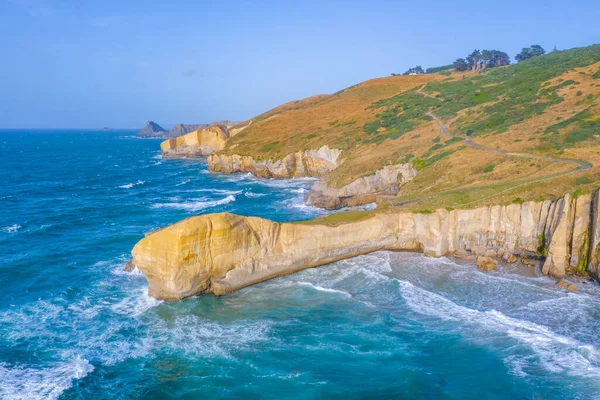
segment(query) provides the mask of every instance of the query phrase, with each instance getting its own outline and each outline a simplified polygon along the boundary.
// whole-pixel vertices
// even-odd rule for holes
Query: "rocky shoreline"
[[[545,275],[560,278],[571,272],[584,271],[595,279],[599,279],[600,232],[599,191],[574,198],[568,194],[558,200],[482,207],[470,210],[440,210],[425,214],[397,211],[362,214],[342,223],[331,224],[318,220],[295,223],[279,223],[256,217],[246,217],[225,213],[203,215],[187,219],[149,234],[132,249],[132,265],[144,273],[149,284],[149,294],[153,297],[172,301],[205,293],[223,295],[255,283],[344,259],[381,250],[424,252],[425,256],[438,257],[450,255],[462,258],[478,258],[479,268],[491,270],[500,259],[513,263],[518,257],[524,260],[539,260]]]
[[[370,175],[359,178],[340,188],[331,185],[326,176],[341,164],[341,150],[329,148],[326,144],[319,148],[289,154],[280,159],[262,159],[247,155],[231,154],[220,154],[229,139],[252,123],[234,128],[223,125],[215,125],[189,133],[185,135],[167,140],[161,143],[163,158],[207,157],[207,166],[210,172],[227,174],[240,173],[250,173],[258,178],[279,179],[286,179],[302,177],[317,177],[322,179],[315,183],[305,198],[305,202],[309,205],[330,210],[375,203],[379,196],[396,196],[403,184],[413,179],[417,173],[410,163],[386,166]]]

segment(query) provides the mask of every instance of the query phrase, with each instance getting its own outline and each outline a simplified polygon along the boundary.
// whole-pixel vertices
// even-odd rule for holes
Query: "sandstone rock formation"
[[[411,180],[416,176],[417,172],[410,163],[387,166],[375,172],[375,174],[359,178],[347,185],[340,188],[331,187],[327,180],[323,179],[315,183],[305,197],[305,202],[309,205],[327,209],[335,209],[354,206],[371,203],[375,202],[377,196],[384,195],[396,195],[403,184]]]
[[[137,134],[138,137],[151,138],[164,137],[168,135],[168,131],[167,131],[159,125],[152,121],[148,121],[147,123]]]
[[[490,271],[494,270],[497,266],[498,265],[498,261],[488,256],[479,256],[477,259],[476,265],[478,269],[485,271]]]
[[[439,210],[430,214],[416,214],[409,212],[374,213],[360,220],[334,225],[313,221],[309,223],[278,223],[255,217],[246,217],[225,213],[204,215],[190,218],[147,235],[137,243],[132,251],[132,264],[144,273],[149,283],[149,295],[160,299],[175,300],[203,293],[222,295],[249,285],[304,269],[379,250],[405,250],[420,251],[429,256],[438,257],[448,254],[458,255],[480,253],[483,247],[510,254],[528,255],[547,254],[543,269],[543,273],[559,278],[564,276],[572,254],[583,255],[577,262],[588,266],[588,272],[598,279],[599,223],[593,222],[588,230],[588,254],[581,250],[587,245],[574,237],[578,202],[583,210],[589,210],[591,221],[599,221],[598,191],[582,200],[566,195],[559,200],[483,207],[471,210]]]
[[[194,131],[201,130],[207,128],[210,124],[175,124],[167,136],[172,137],[177,137],[182,136]]]
[[[166,140],[160,144],[162,152],[164,158],[183,157],[189,157],[206,156],[211,154],[224,148],[226,142],[229,138],[229,132],[227,128],[221,125],[213,125],[201,130],[197,130],[182,136]]]
[[[215,154],[211,155],[208,159],[208,170],[215,172],[227,173],[246,172],[251,173],[257,177],[270,178],[320,177],[336,168],[339,164],[338,159],[341,154],[341,150],[331,149],[326,145],[316,150],[308,150],[287,155],[283,159],[273,160],[256,160],[250,156]]]

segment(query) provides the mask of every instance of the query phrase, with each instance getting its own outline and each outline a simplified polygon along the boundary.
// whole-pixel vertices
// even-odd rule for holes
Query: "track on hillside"
[[[456,137],[464,139],[466,145],[472,148],[484,151],[487,151],[507,157],[527,158],[528,159],[546,161],[558,163],[568,163],[577,167],[570,171],[552,174],[536,178],[524,180],[517,180],[513,181],[516,185],[502,191],[498,192],[491,196],[477,201],[487,200],[488,199],[526,184],[552,179],[588,170],[593,166],[584,161],[574,159],[547,157],[538,156],[530,154],[516,153],[511,153],[474,143],[466,137],[462,136],[456,136]],[[441,192],[416,199],[398,203],[397,206],[407,205],[419,201],[427,199],[440,194],[463,193],[474,191],[485,187],[472,187],[465,189],[457,189]],[[454,138],[455,136],[449,134],[445,125],[441,119],[432,112],[425,113],[435,120],[438,124],[441,134],[449,138]],[[442,100],[435,97],[422,91],[426,85],[423,85],[417,92],[422,95],[442,101]],[[510,183],[510,181],[502,183]]]

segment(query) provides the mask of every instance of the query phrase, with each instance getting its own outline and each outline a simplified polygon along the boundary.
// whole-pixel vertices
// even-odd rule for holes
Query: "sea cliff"
[[[330,185],[328,179],[324,178],[314,183],[310,190],[305,197],[305,202],[309,205],[326,209],[337,209],[345,207],[352,207],[371,203],[375,203],[379,196],[397,195],[402,185],[416,177],[418,171],[409,163],[404,164],[390,165],[378,170],[373,174],[362,177],[355,180],[349,184],[340,188]]]
[[[228,128],[222,125],[213,125],[206,128],[191,132],[185,135],[163,141],[160,145],[163,157],[167,158],[186,157],[191,157],[206,156],[224,148],[226,142],[230,136]]]
[[[248,172],[258,177],[267,178],[277,178],[281,179],[285,178],[302,177],[320,177],[333,170],[339,165],[339,158],[342,152],[337,149],[330,149],[326,144],[318,149],[313,150],[299,151],[293,154],[289,154],[281,159],[269,159],[265,160],[243,155],[234,154],[230,155],[224,154],[214,154],[208,157],[208,169],[213,172],[227,173]]]
[[[501,258],[513,263],[519,255],[526,261],[534,257],[540,260],[544,274],[559,278],[570,272],[584,270],[598,280],[600,230],[599,196],[596,192],[574,198],[568,194],[556,201],[526,202],[519,204],[488,206],[470,210],[451,210],[441,209],[431,213],[414,213],[406,211],[390,211],[378,213],[350,214],[346,222],[330,223],[318,220],[296,223],[279,223],[256,217],[245,217],[227,213],[209,214],[190,218],[149,234],[135,245],[132,251],[132,264],[145,274],[149,284],[149,295],[159,299],[176,300],[204,293],[223,295],[252,284],[305,269],[380,250],[397,250],[420,251],[431,257],[450,255],[465,257],[482,256],[482,268],[489,269],[495,265],[493,258]]]

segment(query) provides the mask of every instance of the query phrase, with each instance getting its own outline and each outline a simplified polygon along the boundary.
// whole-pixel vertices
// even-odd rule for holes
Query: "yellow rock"
[[[203,293],[221,295],[258,282],[351,257],[380,250],[402,250],[421,251],[427,256],[440,257],[447,254],[462,255],[469,249],[484,249],[489,242],[507,251],[504,256],[510,263],[517,260],[511,252],[522,253],[538,241],[541,234],[550,239],[549,256],[544,265],[544,272],[556,276],[561,274],[561,268],[569,259],[572,227],[566,226],[574,221],[565,204],[572,204],[568,195],[556,203],[527,203],[484,207],[471,210],[438,210],[430,214],[418,214],[400,211],[368,214],[363,218],[332,224],[318,220],[307,223],[279,223],[256,217],[244,217],[227,213],[211,214],[193,217],[149,234],[134,246],[132,264],[144,273],[149,283],[149,294],[157,298],[175,300]],[[478,267],[488,270],[495,266],[496,260],[483,256],[478,258]],[[540,211],[537,218],[523,217],[532,210]],[[588,232],[587,237],[598,237],[598,232]],[[334,221],[343,221],[342,214]]]
[[[479,256],[477,259],[477,268],[484,271],[490,271],[494,270],[497,266],[498,262],[490,257],[483,256]]]
[[[191,132],[185,135],[163,141],[160,146],[164,157],[168,158],[181,157],[188,157],[207,156],[224,148],[226,141],[230,138],[228,128],[222,125],[213,125],[204,129]]]

